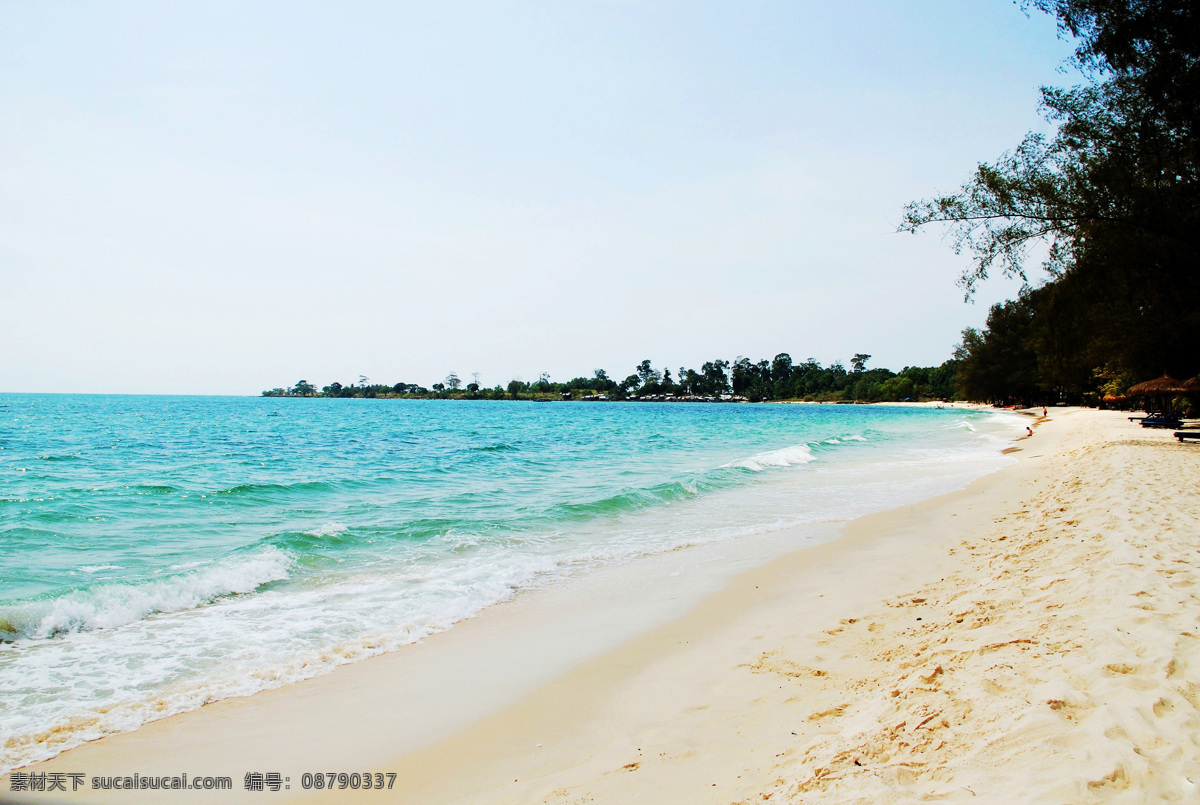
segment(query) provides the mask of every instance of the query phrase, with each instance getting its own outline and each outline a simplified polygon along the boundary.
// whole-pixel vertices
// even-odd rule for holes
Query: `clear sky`
[[[969,258],[954,255],[936,231],[911,237],[893,232],[906,202],[958,187],[980,160],[991,160],[1040,126],[1037,86],[1072,82],[1059,71],[1070,50],[1046,15],[1027,17],[1009,0],[710,2],[173,2],[35,3],[0,0],[0,391],[250,394],[299,380],[436,383],[451,370],[489,385],[546,372],[559,381],[602,367],[622,378],[644,357],[673,369],[718,357],[768,358],[781,351],[827,363],[866,351],[876,366],[929,365],[947,359],[963,327],[981,325],[989,304],[1015,292],[1012,283],[993,282],[968,306],[954,280]]]

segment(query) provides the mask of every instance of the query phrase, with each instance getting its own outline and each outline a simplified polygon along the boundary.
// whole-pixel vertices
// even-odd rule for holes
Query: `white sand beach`
[[[1200,448],[1133,426],[1120,413],[1057,409],[1018,445],[1017,462],[953,494],[851,522],[834,541],[793,550],[784,537],[741,549],[687,549],[629,568],[613,568],[561,591],[534,591],[408,649],[342,668],[327,676],[242,699],[227,700],[68,751],[23,773],[228,775],[233,792],[67,791],[61,801],[272,801],[525,803],[994,802],[1196,802],[1200,772],[1200,494]],[[317,771],[395,773],[391,790],[302,790],[300,776]],[[280,772],[291,787],[275,793],[242,790],[245,771]],[[11,775],[0,780],[0,797],[44,803],[48,794],[9,794]]]

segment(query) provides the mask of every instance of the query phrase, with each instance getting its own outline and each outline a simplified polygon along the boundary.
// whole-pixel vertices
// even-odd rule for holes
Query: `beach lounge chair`
[[[1153,415],[1145,418],[1140,423],[1143,428],[1178,428],[1182,427],[1182,419],[1176,415]]]
[[[1182,443],[1188,440],[1200,440],[1200,429],[1189,431],[1177,431],[1172,434],[1178,441]]]

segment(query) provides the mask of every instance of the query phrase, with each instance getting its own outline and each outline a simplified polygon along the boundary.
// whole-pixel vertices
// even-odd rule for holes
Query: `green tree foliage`
[[[964,390],[973,395],[986,388],[989,398],[1023,398],[1028,394],[1066,394],[1099,388],[1097,367],[1106,366],[1110,374],[1146,378],[1168,371],[1184,378],[1200,370],[1200,180],[1197,135],[1200,110],[1200,5],[1191,0],[1034,0],[1028,5],[1057,16],[1061,32],[1079,38],[1074,61],[1088,79],[1081,87],[1042,89],[1043,113],[1058,128],[1051,137],[1030,133],[1014,151],[983,165],[957,193],[912,203],[905,210],[901,230],[914,231],[932,222],[948,225],[955,251],[969,251],[974,258],[959,280],[968,297],[995,270],[1024,281],[1027,290],[982,331],[963,337]],[[1028,255],[1035,244],[1046,244],[1046,282],[1031,292]],[[1018,319],[1034,364],[1011,343]]]
[[[651,361],[647,359],[642,361],[638,366],[636,370],[636,374],[639,379],[642,386],[645,386],[651,383],[657,384],[660,379],[660,373],[652,368]]]
[[[1032,345],[1032,309],[1023,298],[993,306],[987,318],[987,330],[982,333],[973,329],[964,330],[962,345],[959,350],[959,383],[964,395],[971,399],[1005,404],[1019,402],[1030,405],[1037,394],[1037,357]]]
[[[900,401],[913,399],[916,387],[911,378],[896,375],[879,384],[878,393],[879,397],[886,401]]]
[[[728,376],[725,371],[729,368],[729,362],[719,359],[714,361],[705,362],[701,369],[701,392],[708,395],[718,395],[727,392],[730,388]]]

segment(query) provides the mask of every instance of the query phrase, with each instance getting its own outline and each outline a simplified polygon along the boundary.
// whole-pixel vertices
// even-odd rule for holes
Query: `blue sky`
[[[642,358],[673,368],[717,357],[772,357],[778,350],[827,363],[867,351],[874,365],[934,364],[947,358],[963,327],[981,325],[988,304],[1016,292],[1013,283],[993,282],[968,306],[953,282],[968,258],[954,255],[935,231],[913,237],[893,232],[905,202],[957,187],[980,160],[993,159],[1037,127],[1038,85],[1071,83],[1060,69],[1070,50],[1045,15],[1024,16],[1011,1],[942,2],[576,3],[0,3],[0,281],[4,289],[0,391],[246,393],[299,380],[433,383],[453,370],[489,385],[541,373],[563,380],[601,366],[621,378]]]

